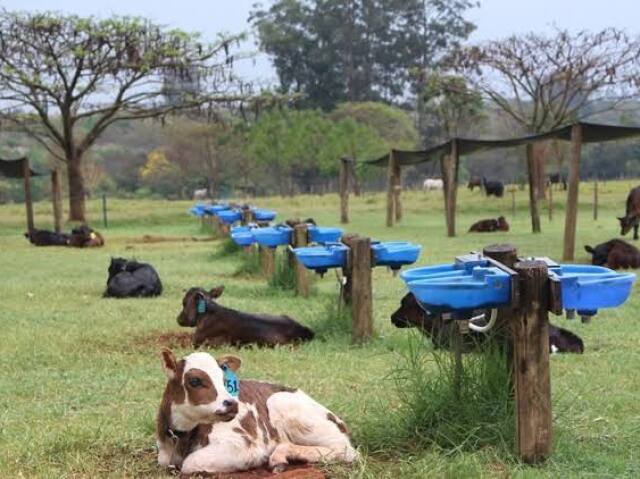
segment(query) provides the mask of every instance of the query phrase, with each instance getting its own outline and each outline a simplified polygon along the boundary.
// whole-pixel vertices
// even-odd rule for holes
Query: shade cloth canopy
[[[10,160],[0,159],[0,176],[4,176],[10,178],[23,178],[23,163],[26,159],[26,157]],[[36,172],[30,168],[30,176],[43,176]]]
[[[401,166],[412,165],[439,159],[443,155],[448,154],[451,150],[452,143],[456,142],[458,154],[463,155],[486,150],[519,146],[534,142],[553,139],[570,140],[571,136],[572,124],[545,133],[506,139],[471,139],[457,137],[425,150],[408,151],[404,150],[391,150],[395,163]],[[640,136],[640,127],[632,127],[582,122],[577,122],[582,128],[582,143],[596,143],[623,139]],[[388,165],[390,152],[376,159],[365,161],[366,164],[383,167]]]

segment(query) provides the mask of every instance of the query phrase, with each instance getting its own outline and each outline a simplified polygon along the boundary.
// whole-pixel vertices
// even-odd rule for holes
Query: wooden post
[[[61,188],[60,173],[58,169],[51,170],[51,188],[52,200],[54,223],[54,229],[56,233],[60,233],[62,230],[62,218],[63,212]]]
[[[563,251],[563,260],[570,261],[574,260],[575,242],[575,237],[577,224],[579,183],[580,179],[579,174],[581,151],[582,139],[582,128],[580,124],[573,124],[571,131],[571,152],[569,172],[565,224]]]
[[[394,196],[395,218],[396,223],[402,221],[402,205],[401,200],[402,184],[401,165],[398,164],[397,159],[394,159],[394,169],[393,173],[394,179]]]
[[[294,256],[295,280],[296,294],[305,298],[309,296],[309,281],[307,271],[300,261]],[[303,223],[295,225],[293,235],[293,247],[305,247],[308,243],[308,229],[307,224]]]
[[[394,201],[395,197],[394,192],[395,183],[394,174],[395,169],[394,164],[395,163],[393,151],[392,149],[389,154],[387,173],[388,188],[387,195],[387,203],[386,226],[391,228],[394,224],[394,218],[395,208]]]
[[[243,225],[247,225],[254,222],[254,211],[249,208],[242,210],[242,219],[241,224]]]
[[[447,233],[449,236],[450,228],[449,203],[449,193],[448,166],[448,155],[444,155],[440,158],[441,174],[443,181],[444,210]]]
[[[270,278],[274,275],[275,271],[275,258],[276,248],[265,247],[260,245],[259,248],[260,261],[262,269],[263,275],[268,278]]]
[[[553,184],[550,184],[548,190],[548,217],[551,222],[553,219],[553,210],[554,206],[553,201]]]
[[[514,338],[514,362],[516,410],[516,437],[517,451],[521,459],[527,463],[537,463],[545,459],[551,452],[552,440],[552,421],[548,331],[549,285],[546,262],[538,261],[523,261],[515,264],[514,268],[518,275],[520,298],[519,305],[512,319],[512,327]]]
[[[455,237],[455,215],[457,191],[457,169],[456,167],[459,161],[457,143],[454,138],[450,143],[450,153],[442,157],[441,164],[445,201],[445,216],[447,231],[447,236],[451,237]]]
[[[541,233],[539,207],[536,174],[537,170],[534,146],[532,143],[527,143],[526,148],[527,170],[529,185],[529,189],[530,211],[532,223],[532,233]]]
[[[594,183],[593,200],[593,217],[594,221],[598,221],[598,182],[597,177]]]
[[[107,198],[106,194],[102,194],[102,203],[103,223],[104,227],[106,228],[108,227],[107,212]]]
[[[343,225],[349,222],[348,212],[349,190],[348,186],[349,184],[349,159],[345,157],[340,159],[339,184],[340,206],[340,221]]]
[[[26,212],[27,218],[27,229],[30,234],[34,231],[34,216],[33,209],[31,192],[30,173],[30,167],[28,158],[25,157],[22,162],[23,170],[24,187],[25,201]]]
[[[516,199],[515,201],[516,187],[514,186],[509,189],[509,190],[511,194],[512,213],[512,217],[515,218],[516,216]]]
[[[366,341],[373,335],[372,300],[372,261],[371,242],[370,238],[355,237],[349,240],[350,252],[349,250],[348,269],[350,270],[352,317],[352,340],[357,343]]]

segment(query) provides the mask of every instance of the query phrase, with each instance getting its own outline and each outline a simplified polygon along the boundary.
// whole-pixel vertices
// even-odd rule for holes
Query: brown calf
[[[475,223],[470,227],[469,232],[482,232],[509,231],[509,225],[504,217],[500,216],[499,218],[495,219],[489,219],[481,220]]]
[[[228,345],[242,346],[252,344],[263,346],[270,346],[314,339],[314,332],[285,315],[279,316],[246,313],[222,306],[215,301],[224,292],[224,286],[219,286],[208,291],[195,287],[188,290],[183,299],[183,308],[177,318],[178,324],[185,327],[196,327],[192,343],[196,347],[205,344],[213,346]]]
[[[622,240],[617,239],[613,239],[609,241],[598,245],[594,248],[585,244],[585,250],[592,255],[592,265],[607,266],[613,269],[634,269],[640,267],[640,250],[634,246]]]
[[[626,203],[626,213],[624,217],[618,217],[621,228],[621,235],[626,235],[633,227],[634,231],[633,240],[639,240],[638,231],[640,224],[640,186],[639,186],[632,189],[628,195]]]

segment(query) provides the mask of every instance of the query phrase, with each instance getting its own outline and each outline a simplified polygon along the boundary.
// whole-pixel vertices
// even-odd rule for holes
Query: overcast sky
[[[574,31],[583,29],[594,30],[610,26],[626,29],[629,33],[638,33],[640,29],[640,0],[481,0],[481,6],[471,11],[468,17],[478,26],[471,38],[476,41],[498,38],[521,32],[548,30],[555,26],[568,28]],[[54,10],[85,15],[109,16],[113,14],[145,16],[159,23],[191,31],[199,31],[209,38],[213,38],[218,31],[235,33],[248,30],[247,17],[255,0],[55,0],[0,0],[0,5],[11,10]],[[249,80],[275,81],[275,75],[267,58],[263,55],[238,67],[238,72]],[[254,41],[247,44],[246,49],[255,49]],[[263,0],[262,4],[269,4],[270,0]]]

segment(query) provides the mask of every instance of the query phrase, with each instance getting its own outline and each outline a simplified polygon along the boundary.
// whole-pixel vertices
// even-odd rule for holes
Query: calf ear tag
[[[206,312],[206,301],[203,299],[198,299],[197,306],[197,312],[198,314],[202,314]]]
[[[239,381],[235,373],[225,364],[221,366],[224,374],[224,384],[226,389],[233,397],[237,397],[239,393]]]

